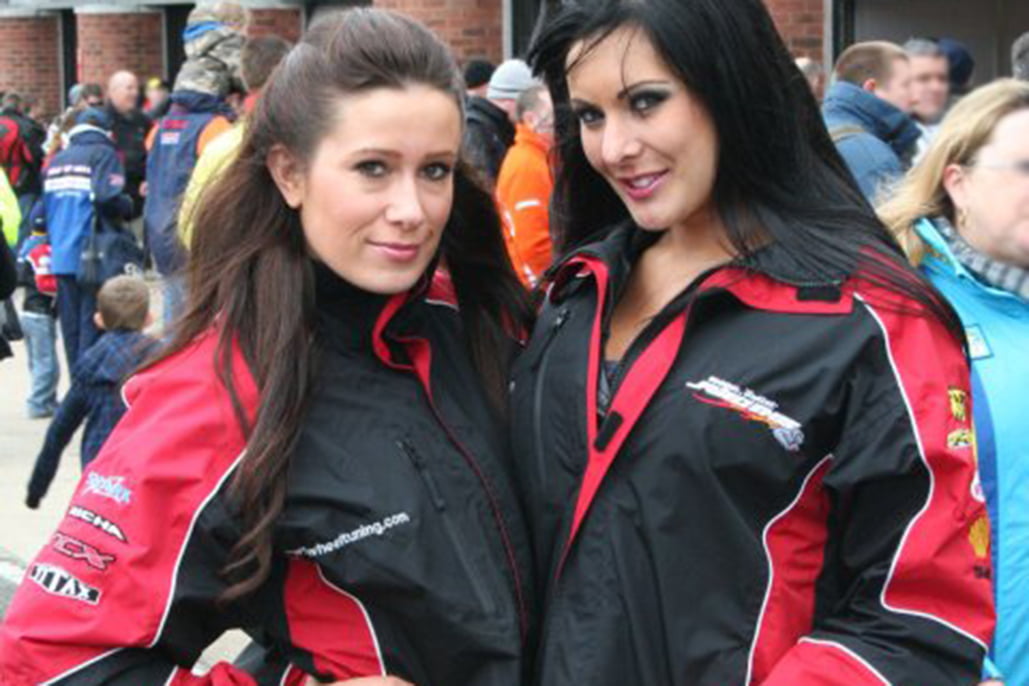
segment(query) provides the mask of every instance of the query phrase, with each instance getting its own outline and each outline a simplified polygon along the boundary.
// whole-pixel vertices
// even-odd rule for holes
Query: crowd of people
[[[941,685],[1029,683],[1029,498],[1029,443],[1022,430],[1029,341],[1029,32],[1012,46],[1013,75],[973,88],[975,63],[966,47],[949,37],[854,43],[830,67],[790,55],[761,1],[571,0],[546,8],[525,59],[456,63],[450,48],[418,21],[386,9],[354,8],[320,17],[295,46],[273,36],[247,39],[248,13],[236,1],[194,8],[183,34],[187,59],[172,85],[148,81],[144,106],[133,73],[71,89],[68,108],[47,130],[29,120],[30,103],[7,93],[0,113],[2,153],[0,299],[23,285],[22,312],[0,318],[22,331],[32,378],[28,417],[52,419],[27,486],[26,506],[40,507],[67,443],[83,421],[82,478],[57,530],[31,563],[0,627],[0,686],[51,684],[565,686],[569,684]],[[254,643],[235,661],[194,672],[197,657],[227,629],[243,629]],[[162,321],[154,323],[145,258],[160,276]],[[73,382],[58,401],[57,329]]]

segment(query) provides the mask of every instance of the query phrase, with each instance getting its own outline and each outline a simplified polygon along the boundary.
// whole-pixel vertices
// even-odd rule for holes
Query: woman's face
[[[424,273],[436,252],[452,206],[454,168],[458,157],[462,128],[460,109],[452,96],[429,86],[413,85],[400,89],[380,88],[339,98],[334,124],[305,165],[279,145],[269,155],[268,166],[288,205],[299,210],[305,239],[312,254],[350,284],[372,293],[393,294],[409,290]]]
[[[972,165],[965,167],[952,165],[946,170],[944,183],[955,205],[966,213],[967,220],[960,229],[964,238],[977,250],[999,261],[1029,268],[1029,108],[1007,114],[999,121],[989,142],[981,148]]]
[[[587,40],[574,45],[568,55],[568,83],[572,107],[578,118],[584,152],[591,165],[611,184],[641,228],[655,230],[690,226],[692,220],[707,220],[717,168],[718,142],[714,124],[705,107],[661,59],[647,35],[632,27],[619,28],[594,46]]]

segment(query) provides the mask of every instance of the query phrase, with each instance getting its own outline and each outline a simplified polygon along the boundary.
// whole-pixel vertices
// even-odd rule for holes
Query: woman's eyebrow
[[[651,85],[661,85],[666,86],[670,83],[668,80],[654,79],[645,79],[625,86],[617,95],[617,99],[622,100],[629,96],[633,90],[638,89],[639,87]]]

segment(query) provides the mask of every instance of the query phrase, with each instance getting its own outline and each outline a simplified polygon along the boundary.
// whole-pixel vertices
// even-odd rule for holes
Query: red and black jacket
[[[424,686],[513,686],[523,680],[531,587],[530,547],[513,481],[506,443],[471,366],[455,300],[439,281],[427,294],[375,301],[325,284],[319,271],[320,363],[317,383],[290,467],[285,507],[275,525],[272,575],[252,597],[223,607],[216,601],[228,585],[221,572],[241,531],[227,485],[245,459],[246,442],[214,367],[215,333],[130,379],[124,392],[130,409],[85,474],[54,537],[31,564],[0,628],[0,684],[147,686],[303,685],[309,673],[329,681],[390,673]],[[223,663],[201,677],[189,670],[203,649],[229,627],[241,627],[273,654],[269,664],[290,663],[286,672],[269,668],[256,677]],[[261,397],[238,350],[234,371],[245,411],[254,414]]]
[[[540,686],[645,684],[649,686],[973,684],[993,629],[987,521],[976,483],[968,395],[968,368],[959,343],[935,320],[913,313],[914,305],[851,280],[797,285],[767,275],[784,268],[774,246],[760,251],[762,270],[730,264],[704,274],[648,324],[609,380],[610,402],[598,400],[604,339],[612,306],[626,280],[642,234],[621,228],[604,241],[579,251],[558,267],[529,347],[512,372],[512,437],[546,603],[534,682]]]

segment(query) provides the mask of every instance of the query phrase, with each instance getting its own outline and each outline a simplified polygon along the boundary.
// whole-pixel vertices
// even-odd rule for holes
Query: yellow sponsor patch
[[[974,435],[972,429],[959,429],[948,434],[947,441],[948,447],[952,449],[960,449],[972,447],[974,440]]]
[[[962,389],[951,387],[948,391],[949,400],[951,412],[954,419],[961,422],[965,422],[968,418],[967,407],[967,393]]]
[[[982,515],[970,525],[968,538],[970,543],[977,558],[984,559],[989,556],[990,534],[989,520],[986,515]]]

